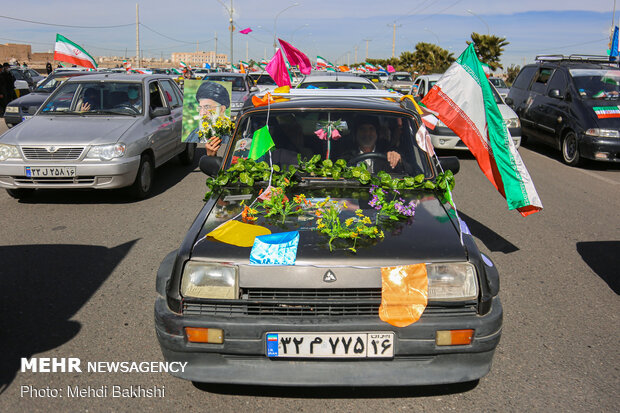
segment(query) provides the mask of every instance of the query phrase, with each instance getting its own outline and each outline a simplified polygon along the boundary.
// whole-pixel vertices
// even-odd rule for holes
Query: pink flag
[[[281,50],[278,50],[270,61],[267,65],[265,69],[271,76],[279,87],[286,86],[291,86],[290,78],[283,55],[282,54]]]
[[[239,31],[239,33],[244,34],[248,34],[253,31],[252,29],[248,27],[249,28],[244,29]]]
[[[388,65],[387,67],[387,71],[390,73],[396,72],[395,71],[395,70],[393,66],[392,65]]]
[[[293,46],[287,42],[282,40],[283,39],[278,39],[287,57],[290,64],[294,66],[298,65],[301,73],[307,75],[311,73],[312,66],[310,61],[308,57],[303,53]]]

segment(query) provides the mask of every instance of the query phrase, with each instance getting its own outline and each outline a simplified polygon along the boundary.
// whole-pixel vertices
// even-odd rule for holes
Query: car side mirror
[[[455,156],[443,156],[445,157],[440,157],[438,158],[442,169],[445,171],[450,170],[453,174],[457,174],[460,170],[460,164],[459,159]]]
[[[29,88],[27,81],[23,80],[16,80],[14,83],[14,88],[20,90],[28,90]]]
[[[153,118],[163,116],[170,115],[170,109],[166,107],[157,107],[150,110],[150,116]]]
[[[218,156],[213,156],[203,155],[199,161],[199,167],[201,171],[207,175],[212,176],[216,176],[220,169],[222,164],[223,158]]]
[[[559,89],[554,89],[549,92],[549,96],[553,98],[559,99],[563,99],[564,98]]]
[[[260,89],[256,86],[252,86],[250,89],[250,92],[253,93],[260,91],[258,90]]]
[[[30,106],[28,109],[28,114],[30,115],[34,115],[38,109],[38,107],[36,106]]]
[[[510,106],[512,106],[514,103],[513,99],[509,97],[507,97],[504,99],[506,104]]]

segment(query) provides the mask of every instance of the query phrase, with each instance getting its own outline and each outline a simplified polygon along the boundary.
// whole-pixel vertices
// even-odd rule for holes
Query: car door
[[[164,97],[160,86],[158,80],[150,80],[147,86],[149,101],[147,116],[148,131],[150,136],[150,145],[155,156],[155,165],[159,166],[175,155],[177,144],[174,133],[174,119],[171,113],[165,115],[153,117],[152,114],[156,108],[169,108],[167,101]]]
[[[173,126],[173,131],[172,129],[173,137],[176,142],[176,151],[179,152],[186,147],[181,141],[182,129],[183,101],[178,87],[176,87],[171,80],[164,79],[166,80],[160,80],[161,87],[171,111]]]
[[[545,121],[545,106],[547,102],[546,92],[548,83],[554,72],[554,68],[542,66],[539,69],[530,87],[530,93],[527,100],[525,110],[526,118],[529,122],[531,128],[530,132],[534,137],[547,143],[551,143],[552,139],[551,137],[554,132],[553,127],[547,125]]]
[[[538,117],[540,135],[543,137],[545,142],[559,147],[559,139],[564,125],[569,122],[570,110],[570,105],[565,98],[568,84],[568,79],[563,70],[556,69],[548,83],[546,93],[540,96],[537,103],[541,107],[536,110]]]

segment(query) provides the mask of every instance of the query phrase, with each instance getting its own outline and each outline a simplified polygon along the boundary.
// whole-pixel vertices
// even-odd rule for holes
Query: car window
[[[213,75],[208,75],[203,78],[203,80],[217,81],[226,82],[232,82],[232,91],[244,92],[247,90],[244,81],[244,77],[239,76]]]
[[[62,83],[42,111],[51,114],[66,112],[78,112],[84,115],[108,115],[112,114],[125,115],[136,115],[142,112],[142,84],[137,82],[89,81],[82,82]]]
[[[158,107],[166,107],[166,104],[164,104],[159,86],[155,80],[149,83],[150,110],[154,109]]]
[[[521,70],[514,82],[512,86],[513,88],[522,89],[527,89],[533,77],[537,70],[537,68],[533,66],[529,66],[531,67],[526,67]]]
[[[607,100],[615,100],[619,99],[620,89],[620,70],[616,69],[571,69],[570,73],[573,79],[575,85],[581,97],[588,99]]]
[[[491,78],[490,81],[495,87],[500,88],[507,88],[507,86],[503,80],[498,78]]]
[[[271,77],[269,74],[259,74],[261,75],[256,75],[252,76],[252,78],[256,85],[276,85],[276,83]]]
[[[50,93],[56,89],[63,81],[68,79],[70,76],[55,76],[53,77],[47,77],[44,81],[34,90],[38,92]]]
[[[320,154],[324,160],[327,156],[327,141],[318,137],[317,131],[327,128],[327,124],[337,129],[340,137],[330,142],[329,159],[336,160],[341,158],[347,160],[362,154],[366,150],[385,155],[391,151],[399,153],[404,162],[400,173],[406,173],[414,176],[420,174],[427,176],[432,174],[428,156],[417,145],[415,137],[417,126],[411,117],[403,115],[387,115],[379,113],[339,110],[305,110],[303,111],[280,111],[270,114],[268,124],[270,133],[274,142],[273,161],[281,165],[296,164],[298,152],[304,158],[308,159],[315,154]],[[231,158],[227,160],[229,166],[240,158],[247,158],[254,132],[266,125],[267,119],[267,112],[255,112],[242,119],[233,140]],[[385,160],[367,163],[373,173],[383,170],[393,172]]]
[[[325,81],[327,82],[303,82],[297,87],[301,88],[305,88],[330,89],[376,89],[372,84],[364,83],[351,82],[337,81],[331,82]]]
[[[567,83],[567,78],[563,71],[559,70],[556,70],[553,75],[549,82],[547,91],[555,90],[559,90],[562,95],[566,89]]]
[[[174,89],[176,87],[172,85],[171,81],[164,80],[160,82],[163,89],[165,95],[171,108],[175,108],[181,106],[182,102],[180,100]]]
[[[78,83],[74,83],[70,84],[64,84],[57,92],[50,101],[49,100],[41,112],[46,112],[50,114],[70,111],[74,97],[79,85]]]
[[[404,74],[400,75],[394,75],[393,80],[396,81],[410,81],[412,80],[410,75],[407,75]]]
[[[535,78],[534,82],[531,87],[531,91],[538,93],[545,93],[548,82],[554,70],[550,68],[541,68],[538,72],[537,76]]]

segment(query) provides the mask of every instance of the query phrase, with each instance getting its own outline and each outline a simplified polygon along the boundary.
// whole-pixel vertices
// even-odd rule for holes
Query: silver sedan
[[[129,187],[136,198],[146,198],[150,193],[155,168],[177,156],[187,165],[193,161],[196,145],[181,142],[183,98],[179,89],[167,76],[149,75],[104,74],[69,79],[46,100],[33,117],[0,136],[0,184],[13,198],[22,198],[29,195],[37,188],[88,188],[103,189]]]

